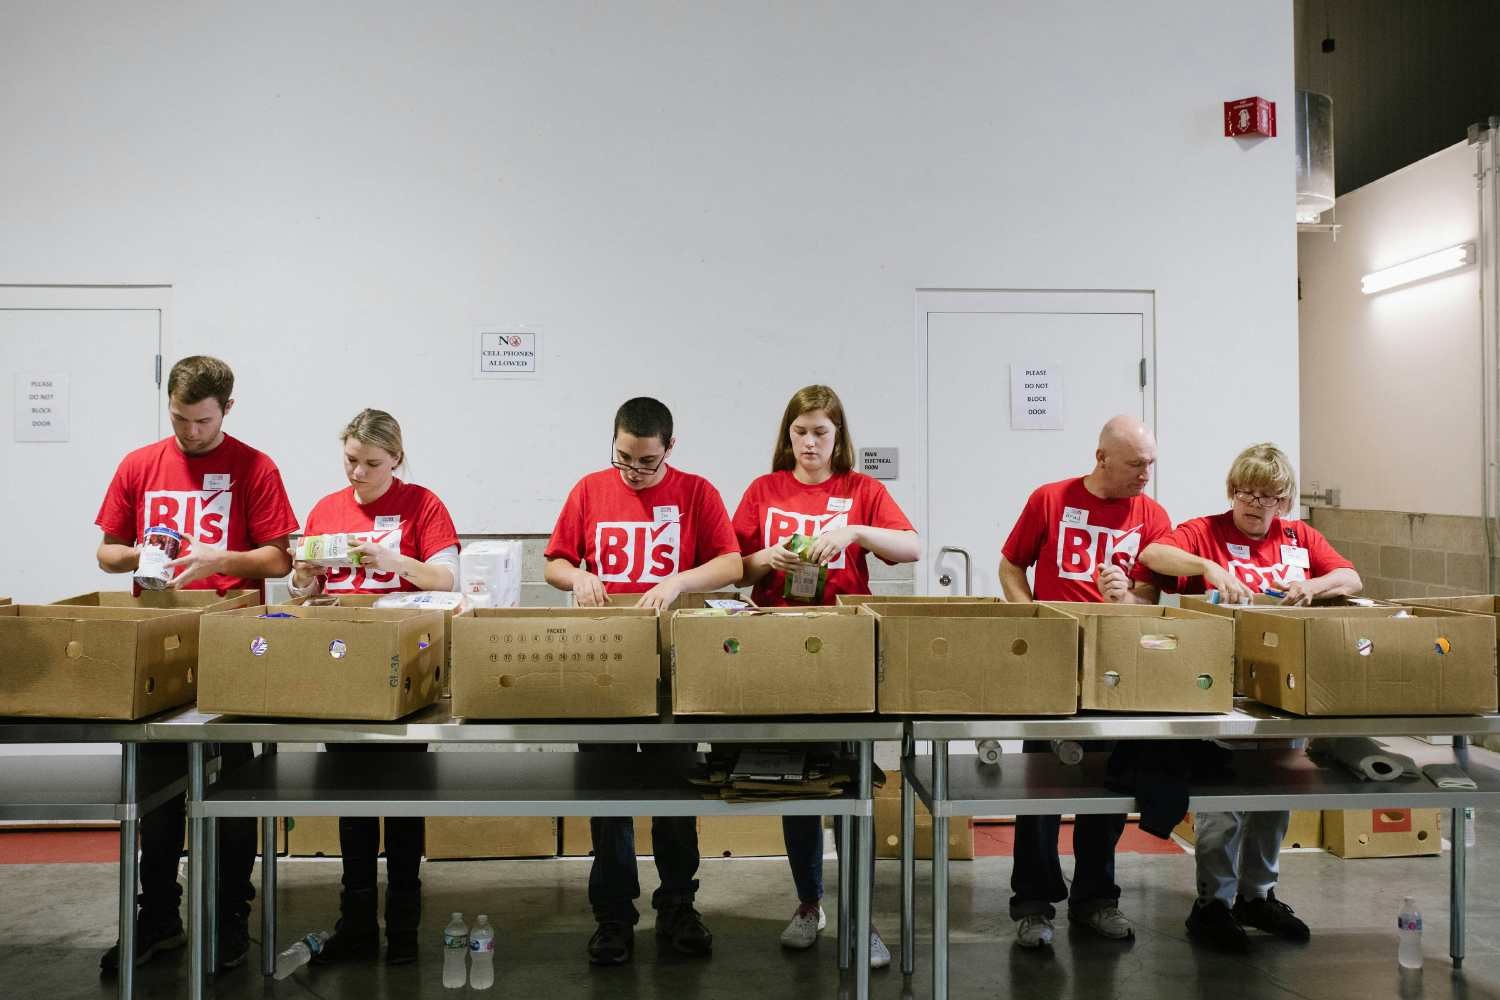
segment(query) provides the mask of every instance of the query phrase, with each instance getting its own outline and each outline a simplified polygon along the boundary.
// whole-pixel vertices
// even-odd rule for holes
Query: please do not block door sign
[[[1016,430],[1062,430],[1064,425],[1062,382],[1061,366],[1046,364],[1012,364],[1011,369],[1011,429]]]

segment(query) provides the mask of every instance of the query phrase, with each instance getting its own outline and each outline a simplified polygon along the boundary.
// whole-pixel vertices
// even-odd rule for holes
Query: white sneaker
[[[820,904],[801,904],[780,936],[782,946],[799,950],[810,948],[816,941],[818,933],[828,925],[826,915]],[[888,952],[885,960],[889,962]]]
[[[1017,932],[1016,941],[1019,946],[1032,949],[1051,945],[1054,937],[1054,926],[1052,920],[1041,914],[1025,915],[1017,924]]]
[[[1133,937],[1133,927],[1128,918],[1115,906],[1105,906],[1086,915],[1083,919],[1083,923],[1105,938],[1113,940],[1125,940]]]
[[[870,969],[882,969],[888,967],[891,963],[891,954],[881,938],[877,930],[872,928],[870,935],[869,960]]]

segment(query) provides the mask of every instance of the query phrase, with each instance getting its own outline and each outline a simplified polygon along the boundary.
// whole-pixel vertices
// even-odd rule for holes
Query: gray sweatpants
[[[1280,847],[1290,822],[1290,812],[1196,812],[1195,817],[1197,890],[1200,902],[1207,903],[1216,897],[1232,907],[1237,894],[1247,899],[1264,898],[1277,883]]]

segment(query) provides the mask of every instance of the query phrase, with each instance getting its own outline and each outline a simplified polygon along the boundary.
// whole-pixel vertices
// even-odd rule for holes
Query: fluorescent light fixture
[[[1408,284],[1461,268],[1473,263],[1475,259],[1475,247],[1473,243],[1465,243],[1422,256],[1418,258],[1364,275],[1362,279],[1362,290],[1364,294],[1373,294],[1395,287]]]

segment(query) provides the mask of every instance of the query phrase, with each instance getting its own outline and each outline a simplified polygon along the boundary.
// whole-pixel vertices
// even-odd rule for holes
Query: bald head
[[[1088,478],[1091,491],[1104,498],[1121,498],[1139,495],[1149,483],[1152,468],[1156,460],[1157,445],[1151,429],[1140,419],[1129,415],[1117,415],[1109,420],[1101,430],[1096,453],[1096,466]]]

